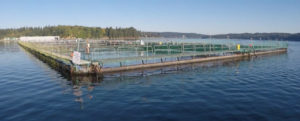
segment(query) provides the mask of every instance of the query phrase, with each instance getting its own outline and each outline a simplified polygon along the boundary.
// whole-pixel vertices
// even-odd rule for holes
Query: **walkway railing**
[[[91,62],[99,62],[103,68],[114,67],[119,67],[133,65],[155,63],[162,63],[171,61],[175,61],[206,57],[211,56],[221,56],[234,54],[239,53],[244,53],[264,51],[269,51],[283,48],[287,48],[287,41],[247,41],[239,43],[239,42],[196,42],[154,42],[132,41],[123,41],[95,40],[59,40],[52,42],[25,42],[33,48],[40,50],[46,51],[54,55],[58,55],[71,58],[73,52],[77,51],[81,53],[81,59]]]

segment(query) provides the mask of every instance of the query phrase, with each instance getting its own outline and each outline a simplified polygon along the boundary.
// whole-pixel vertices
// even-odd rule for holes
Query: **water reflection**
[[[19,46],[18,46],[16,41],[1,41],[0,39],[0,52],[3,53],[9,53],[7,52],[12,53],[14,53],[19,51]]]
[[[74,101],[79,103],[80,104],[80,108],[82,109],[84,108],[83,103],[84,103],[84,99],[92,100],[93,98],[92,91],[94,90],[95,86],[100,84],[99,82],[103,79],[100,79],[94,76],[84,76],[78,77],[80,76],[74,77],[71,76],[67,78],[72,81],[72,93],[75,97]],[[84,95],[83,93],[84,89],[87,89],[86,92],[88,94]],[[84,98],[85,97],[87,98]]]
[[[121,85],[128,85],[143,80],[148,80],[147,84],[151,84],[151,80],[144,79],[147,78],[151,75],[151,76],[158,75],[162,78],[164,74],[165,75],[177,73],[188,73],[192,71],[205,71],[207,72],[214,71],[215,68],[220,67],[229,67],[237,71],[235,72],[238,72],[239,68],[239,63],[243,61],[253,61],[253,59],[249,58],[241,58],[239,59],[233,59],[222,61],[209,62],[203,63],[198,63],[183,65],[173,66],[161,68],[155,68],[143,70],[115,73],[98,76],[97,75],[91,76],[76,76],[64,75],[64,79],[65,78],[71,82],[69,87],[68,88],[72,90],[73,91],[71,91],[74,96],[74,101],[78,103],[79,103],[81,109],[84,109],[84,103],[93,100],[94,97],[92,93],[93,92],[95,88],[107,88],[112,89],[117,88]],[[143,97],[142,100],[145,101],[147,100],[147,97]]]

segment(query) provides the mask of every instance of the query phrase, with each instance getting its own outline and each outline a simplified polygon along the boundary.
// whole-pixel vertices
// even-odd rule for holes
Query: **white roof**
[[[59,36],[23,36],[19,38],[21,39],[19,40],[24,41],[38,42],[51,41],[58,40],[59,38]]]

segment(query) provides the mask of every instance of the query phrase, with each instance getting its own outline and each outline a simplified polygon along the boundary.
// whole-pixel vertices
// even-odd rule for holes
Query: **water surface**
[[[218,121],[223,120],[234,121],[232,120],[291,121],[296,121],[300,119],[300,42],[289,42],[289,48],[287,54],[274,55],[230,62],[213,63],[205,66],[194,66],[182,67],[177,71],[162,73],[158,72],[154,74],[141,76],[125,76],[98,78],[84,78],[80,80],[64,76],[19,47],[16,44],[0,42],[0,121],[70,121],[103,120],[107,121],[112,120],[128,120],[132,121],[149,120],[187,120],[191,121],[208,120]]]

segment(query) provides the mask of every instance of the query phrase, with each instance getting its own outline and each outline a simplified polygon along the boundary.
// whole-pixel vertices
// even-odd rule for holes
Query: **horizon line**
[[[300,34],[300,32],[235,32],[221,33],[207,34],[195,32],[190,32],[174,31],[152,31],[154,30],[147,31],[147,30],[145,31],[141,29],[137,29],[136,27],[132,26],[123,27],[119,26],[108,26],[104,27],[98,26],[80,25],[67,25],[59,24],[57,25],[50,25],[34,26],[27,26],[11,27],[1,27],[0,25],[0,30],[9,29],[14,29],[27,28],[25,27],[32,28],[39,28],[50,27],[67,26],[76,26],[85,27],[89,27],[93,28],[93,27],[97,28],[95,27],[104,28],[111,28],[109,27],[116,28],[128,28],[132,27],[141,32],[145,32],[162,33],[176,33],[189,34],[193,34],[210,35],[219,35],[236,34],[258,34],[256,33],[264,34],[262,33],[266,34],[275,33],[279,34],[277,33],[288,34]]]

